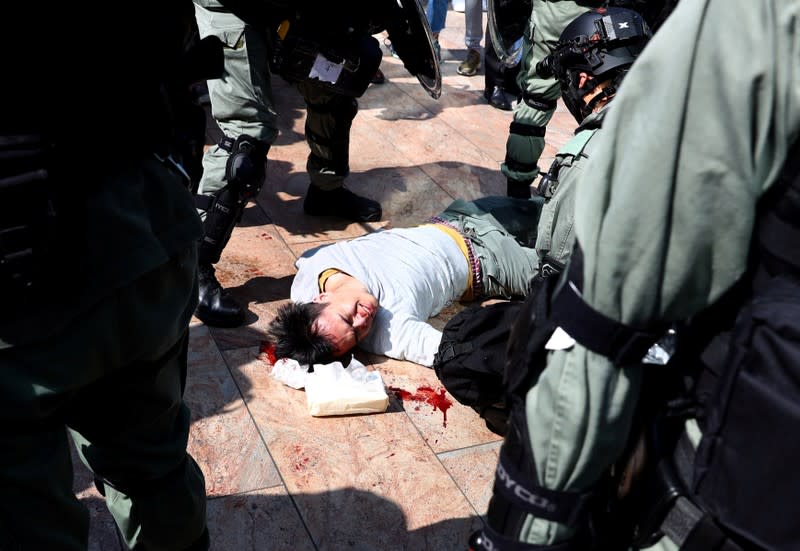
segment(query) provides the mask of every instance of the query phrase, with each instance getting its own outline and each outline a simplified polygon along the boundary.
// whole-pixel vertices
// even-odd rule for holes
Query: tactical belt
[[[556,260],[547,253],[542,260],[540,265],[539,274],[545,278],[559,275],[563,271],[565,264]]]
[[[706,514],[688,499],[682,496],[677,498],[664,521],[661,530],[669,539],[679,546],[680,551],[706,551],[712,549],[716,551],[743,551],[741,547],[731,541],[710,516]]]

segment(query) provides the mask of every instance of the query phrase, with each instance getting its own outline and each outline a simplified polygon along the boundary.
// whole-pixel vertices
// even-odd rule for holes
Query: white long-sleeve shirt
[[[380,306],[369,335],[359,345],[366,351],[431,367],[443,334],[426,322],[447,305],[462,296],[467,288],[469,268],[466,258],[456,242],[448,234],[432,226],[386,230],[310,250],[296,261],[297,272],[291,288],[291,299],[296,302],[309,302],[320,293],[319,276],[327,269],[335,268],[356,278],[378,299]]]

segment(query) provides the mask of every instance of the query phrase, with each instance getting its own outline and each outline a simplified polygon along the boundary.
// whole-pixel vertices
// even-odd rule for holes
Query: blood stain
[[[275,345],[267,341],[261,341],[259,349],[259,353],[265,355],[268,362],[273,366],[277,360],[275,352]]]
[[[443,415],[443,427],[447,427],[447,411],[453,404],[451,400],[446,397],[446,390],[443,388],[436,390],[428,386],[422,386],[417,388],[416,392],[412,393],[403,389],[392,387],[386,387],[394,393],[396,397],[402,401],[414,401],[427,403],[433,406],[434,410],[440,410]],[[418,406],[415,410],[419,410]]]

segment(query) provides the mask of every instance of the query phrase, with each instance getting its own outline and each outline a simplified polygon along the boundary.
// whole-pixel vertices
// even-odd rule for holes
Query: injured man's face
[[[335,291],[320,293],[312,302],[326,304],[316,321],[314,329],[330,340],[334,347],[333,354],[338,357],[345,354],[353,348],[368,335],[380,305],[377,298],[361,287],[341,287]]]

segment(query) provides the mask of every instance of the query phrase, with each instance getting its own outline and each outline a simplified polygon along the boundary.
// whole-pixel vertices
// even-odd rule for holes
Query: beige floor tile
[[[212,550],[227,551],[311,551],[315,549],[299,516],[293,500],[286,492],[285,488],[281,486],[237,495],[227,496],[209,500],[208,507],[209,532]]]
[[[209,496],[228,495],[279,485],[280,479],[265,444],[261,438],[238,389],[215,344],[207,329],[203,325],[191,329],[188,378],[185,399],[192,412],[192,425],[189,442],[189,451],[201,467],[206,480],[206,489]]]
[[[292,389],[272,379],[268,374],[268,364],[255,357],[257,350],[226,351],[225,356],[239,386],[245,390],[248,406],[269,448],[289,492],[296,500],[303,519],[316,542],[323,548],[337,549],[354,544],[356,549],[380,549],[399,548],[421,537],[425,530],[416,530],[457,518],[469,519],[466,525],[473,526],[474,510],[404,411],[393,409],[384,414],[315,418],[308,414],[304,392]],[[443,531],[452,536],[452,526]]]
[[[486,514],[495,477],[495,471],[502,441],[498,441],[487,444],[438,454],[439,458],[477,512],[482,515]]]
[[[391,408],[404,411],[414,424],[429,447],[437,453],[499,440],[499,437],[487,429],[484,423],[474,410],[457,402],[446,390],[438,379],[433,369],[408,362],[395,360],[359,352],[359,357],[365,364],[373,366],[380,371],[385,385],[390,392]]]

